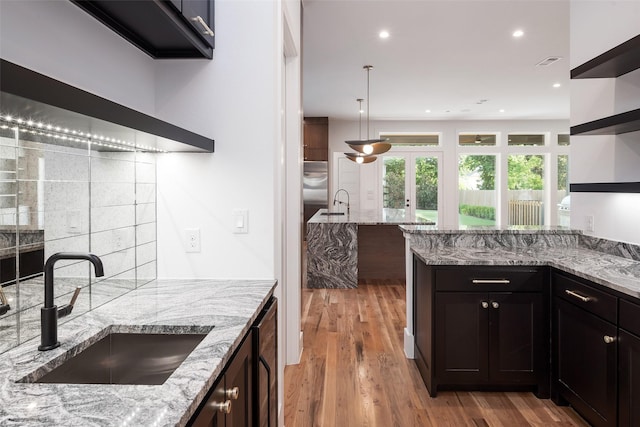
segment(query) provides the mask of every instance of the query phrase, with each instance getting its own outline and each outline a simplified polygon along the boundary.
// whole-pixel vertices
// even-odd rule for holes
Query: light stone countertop
[[[435,223],[427,220],[410,220],[405,218],[404,214],[404,210],[394,210],[390,209],[380,210],[352,210],[347,214],[345,206],[331,212],[341,212],[345,215],[323,215],[330,211],[327,209],[320,209],[308,220],[307,224],[328,224],[343,223],[365,225],[378,225],[419,224],[427,225]]]
[[[620,257],[589,249],[577,247],[537,248],[532,247],[519,249],[478,247],[452,247],[420,248],[412,246],[413,252],[428,265],[472,265],[519,266],[523,265],[548,266],[570,273],[611,289],[636,298],[640,298],[640,261]]]
[[[53,351],[38,352],[39,336],[0,355],[0,425],[5,426],[184,426],[195,411],[235,350],[275,288],[275,280],[169,280],[149,283],[59,327],[58,336],[61,346]],[[109,330],[120,332],[210,332],[175,372],[161,385],[28,384],[15,382],[29,375],[45,364],[50,370],[70,357],[68,351],[81,343],[88,345],[104,335]]]

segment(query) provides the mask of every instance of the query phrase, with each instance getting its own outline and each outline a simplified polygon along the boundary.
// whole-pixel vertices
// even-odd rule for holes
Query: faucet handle
[[[75,290],[72,296],[70,303],[64,305],[59,308],[58,309],[58,316],[56,317],[60,318],[64,317],[68,315],[72,312],[75,303],[80,292],[82,288],[79,285]]]

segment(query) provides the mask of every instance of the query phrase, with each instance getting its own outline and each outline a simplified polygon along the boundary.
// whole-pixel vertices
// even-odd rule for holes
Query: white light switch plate
[[[233,233],[248,233],[248,209],[234,209],[232,215],[233,225],[232,223],[233,229]]]
[[[191,229],[185,229],[185,244],[186,252],[196,253],[201,251],[200,230],[199,228],[195,228]]]

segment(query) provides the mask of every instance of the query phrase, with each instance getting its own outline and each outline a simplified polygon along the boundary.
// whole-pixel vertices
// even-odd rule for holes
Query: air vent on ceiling
[[[562,57],[558,56],[552,56],[548,57],[536,64],[536,66],[548,66],[562,59]]]

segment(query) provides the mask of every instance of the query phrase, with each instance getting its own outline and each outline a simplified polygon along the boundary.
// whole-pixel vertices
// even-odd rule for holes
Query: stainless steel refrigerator
[[[324,161],[305,161],[303,168],[303,192],[304,214],[304,222],[306,223],[310,217],[314,215],[319,209],[328,207],[328,162]]]

